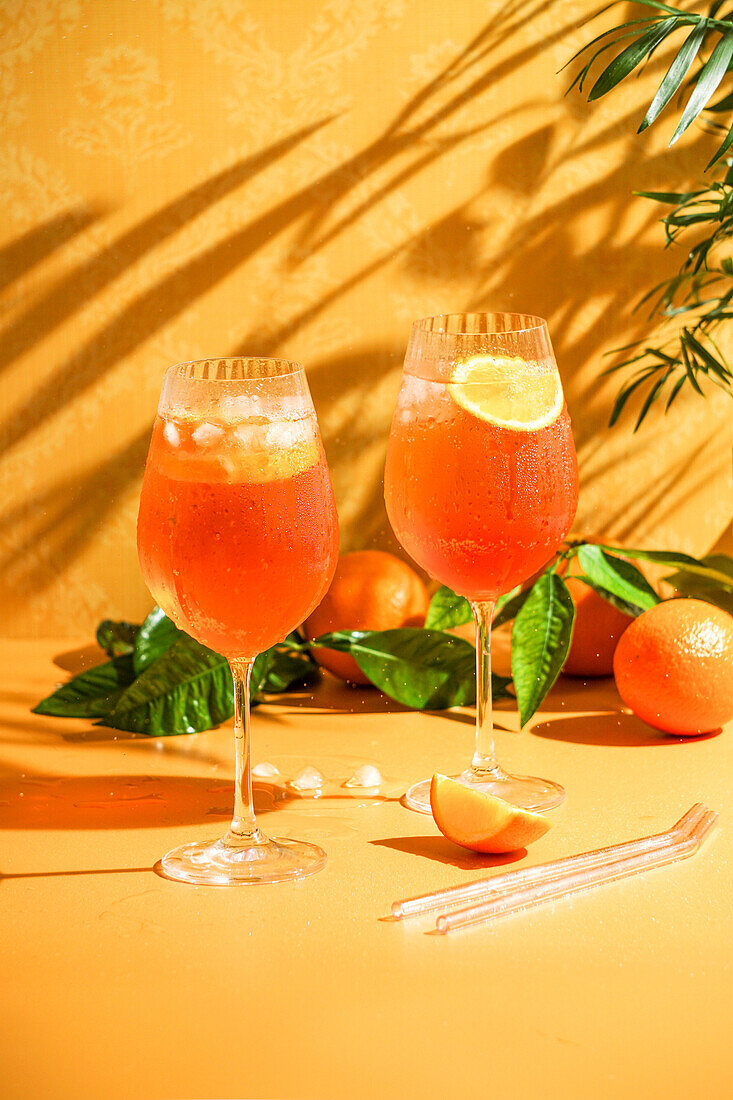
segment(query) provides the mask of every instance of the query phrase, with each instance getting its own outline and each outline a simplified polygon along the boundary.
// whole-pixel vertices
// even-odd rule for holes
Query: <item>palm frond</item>
[[[667,247],[678,246],[686,234],[694,234],[695,240],[687,250],[677,272],[648,290],[636,306],[650,308],[650,319],[657,318],[668,335],[670,323],[681,324],[675,335],[667,336],[657,345],[652,341],[616,349],[615,354],[633,352],[601,373],[607,375],[630,370],[615,398],[609,422],[614,425],[632,397],[644,395],[633,431],[637,431],[655,402],[666,394],[666,412],[686,385],[703,397],[702,379],[707,379],[733,397],[733,373],[711,333],[717,326],[733,318],[733,257],[724,253],[733,239],[733,156],[728,155],[733,145],[733,120],[718,117],[733,114],[733,90],[715,99],[718,89],[733,68],[733,11],[723,19],[717,18],[724,0],[712,0],[706,16],[655,0],[635,0],[639,6],[653,12],[648,18],[629,20],[596,36],[571,59],[584,58],[584,65],[572,84],[582,91],[592,72],[598,73],[587,97],[591,102],[607,94],[680,31],[686,32],[683,41],[675,40],[675,52],[639,126],[639,133],[655,123],[677,94],[690,90],[668,144],[673,145],[695,121],[703,117],[707,131],[722,138],[705,171],[718,167],[717,175],[701,188],[684,192],[640,191],[639,196],[669,208],[661,219]],[[611,49],[613,58],[598,60]]]
[[[720,5],[714,2],[707,16],[652,0],[636,0],[637,4],[656,13],[645,19],[629,20],[600,34],[575,54],[571,61],[577,60],[599,43],[603,43],[585,63],[571,85],[582,91],[596,60],[608,49],[618,47],[616,54],[597,76],[588,95],[589,103],[609,93],[679,31],[689,31],[683,41],[677,45],[674,55],[639,126],[640,133],[656,121],[678,91],[685,85],[692,89],[668,143],[672,146],[705,109],[718,113],[728,111],[733,92],[714,103],[710,103],[733,63],[733,17],[715,19]],[[722,158],[733,143],[733,131],[727,129],[724,139],[708,167]],[[709,47],[709,55],[694,76],[689,75],[696,58]]]

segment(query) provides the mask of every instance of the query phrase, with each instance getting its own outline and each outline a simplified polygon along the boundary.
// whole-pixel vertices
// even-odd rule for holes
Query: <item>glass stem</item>
[[[250,681],[254,659],[230,660],[234,691],[235,744],[235,797],[234,814],[227,840],[254,842],[259,843],[263,836],[257,828],[253,802],[250,760]]]
[[[492,713],[491,655],[491,625],[495,601],[478,602],[471,603],[476,625],[476,730],[475,749],[472,761],[472,772],[482,775],[501,775],[494,749]]]

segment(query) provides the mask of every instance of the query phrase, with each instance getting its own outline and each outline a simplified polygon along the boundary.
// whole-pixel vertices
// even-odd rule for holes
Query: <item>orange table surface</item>
[[[504,702],[497,710],[497,748],[506,767],[558,779],[569,792],[550,832],[513,865],[519,867],[667,828],[694,801],[703,800],[721,813],[721,825],[694,858],[478,929],[446,937],[426,934],[431,924],[393,923],[385,919],[393,899],[468,880],[498,861],[464,852],[439,836],[431,818],[405,810],[397,798],[377,802],[346,797],[266,803],[259,820],[268,832],[316,841],[329,851],[326,870],[299,883],[233,888],[195,888],[161,879],[152,867],[175,844],[222,833],[232,803],[232,726],[203,734],[157,739],[118,733],[81,721],[35,717],[28,709],[79,663],[78,641],[1,642],[0,781],[3,1021],[0,1042],[0,1096],[10,1098],[137,1098],[608,1097],[730,1096],[733,914],[730,818],[733,732],[687,741],[664,737],[622,711],[612,680],[558,683],[528,731],[517,735],[515,711]],[[253,761],[271,760],[288,776],[309,762],[331,778],[345,779],[359,763],[375,762],[396,789],[437,770],[459,770],[471,750],[470,713],[422,714],[398,708],[373,691],[349,689],[328,678],[314,691],[258,708],[253,718]]]

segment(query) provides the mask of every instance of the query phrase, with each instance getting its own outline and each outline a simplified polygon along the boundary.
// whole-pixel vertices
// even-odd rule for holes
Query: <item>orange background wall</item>
[[[596,5],[558,0],[348,0],[5,0],[0,7],[0,191],[4,213],[0,249],[0,368],[2,383],[0,458],[0,630],[11,635],[90,629],[102,616],[140,617],[151,604],[137,569],[133,527],[147,439],[164,368],[177,360],[238,352],[277,353],[306,362],[334,475],[345,547],[393,546],[381,500],[381,470],[409,321],[434,312],[481,308],[527,310],[548,317],[574,423],[583,479],[578,527],[646,544],[706,552],[725,531],[731,513],[730,406],[723,394],[681,401],[666,419],[654,414],[635,436],[630,414],[611,432],[606,426],[616,382],[599,379],[604,353],[645,331],[644,317],[631,311],[639,295],[675,267],[676,257],[663,251],[657,210],[630,192],[689,183],[697,174],[712,140],[698,130],[668,153],[669,122],[638,138],[634,132],[665,58],[594,107],[565,90],[570,79],[557,71],[600,27],[579,27]]]

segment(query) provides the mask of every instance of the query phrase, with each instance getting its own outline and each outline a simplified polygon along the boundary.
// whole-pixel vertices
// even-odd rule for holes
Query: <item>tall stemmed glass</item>
[[[471,764],[456,779],[533,811],[558,805],[564,797],[563,788],[550,780],[509,775],[498,765],[493,742],[490,660],[491,621],[497,598],[530,577],[548,561],[572,525],[577,505],[577,467],[573,438],[546,322],[537,316],[510,313],[462,314],[431,317],[413,324],[388,446],[385,476],[385,499],[391,526],[404,548],[428,573],[470,601],[476,622],[477,692],[475,750]],[[430,813],[429,780],[410,787],[405,800],[412,809]]]
[[[266,837],[256,825],[250,769],[250,678],[255,656],[284,638],[316,607],[331,581],[338,553],[338,524],[331,484],[305,372],[299,364],[277,359],[232,358],[207,360],[171,366],[165,377],[144,476],[138,521],[138,551],[143,575],[154,598],[179,627],[229,660],[234,684],[236,772],[234,818],[223,839],[187,844],[168,853],[161,862],[166,876],[191,883],[225,885],[273,882],[312,874],[325,866],[326,853],[314,844]]]

